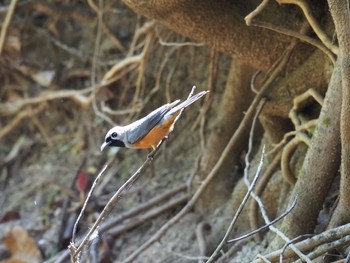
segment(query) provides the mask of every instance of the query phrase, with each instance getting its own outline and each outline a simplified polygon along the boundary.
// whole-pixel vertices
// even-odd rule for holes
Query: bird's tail
[[[186,100],[177,105],[168,112],[167,114],[172,114],[178,112],[178,111],[183,109],[187,107],[196,101],[209,92],[208,89],[207,91],[203,91],[196,94],[190,97]]]

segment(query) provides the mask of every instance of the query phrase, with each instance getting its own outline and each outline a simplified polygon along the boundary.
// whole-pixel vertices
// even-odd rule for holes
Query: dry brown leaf
[[[27,231],[23,228],[19,226],[14,226],[16,227],[11,228],[7,234],[4,241],[6,247],[11,253],[11,257],[8,259],[2,261],[1,263],[24,263],[29,262],[31,263],[42,262],[41,254],[39,249],[36,243],[29,235]]]

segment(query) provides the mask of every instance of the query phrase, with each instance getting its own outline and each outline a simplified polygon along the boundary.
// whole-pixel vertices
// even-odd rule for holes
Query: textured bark
[[[271,98],[265,106],[260,118],[265,131],[273,143],[278,143],[286,132],[294,129],[293,125],[288,116],[289,112],[293,105],[293,101],[294,97],[305,92],[311,87],[315,88],[320,94],[324,95],[326,92],[329,80],[333,71],[333,67],[328,58],[320,51],[316,50],[312,55],[304,59],[304,62],[297,68],[294,71],[290,72],[278,80],[269,91],[268,97]]]
[[[191,0],[161,1],[157,0],[153,1],[145,0],[123,0],[126,4],[136,12],[149,18],[155,19],[162,24],[178,33],[189,37],[197,41],[205,43],[221,51],[234,55],[237,59],[253,65],[258,68],[267,69],[272,65],[284,50],[289,43],[291,38],[281,34],[265,29],[254,27],[247,27],[243,18],[256,8],[260,1],[251,0],[247,1],[242,0],[238,1],[223,0],[215,1],[209,0],[197,1]],[[265,21],[291,29],[297,30],[302,19],[298,8],[289,8],[277,5],[274,1],[271,1],[267,8],[259,15],[258,19]],[[300,54],[294,57],[296,62],[301,58]]]
[[[333,227],[341,225],[350,221],[350,209],[349,211],[350,203],[350,37],[349,33],[350,23],[349,2],[346,0],[339,0],[335,1],[329,0],[330,11],[334,20],[340,51],[338,58],[341,67],[342,87],[341,111],[340,124],[341,149],[341,170],[340,193],[340,197],[339,202],[333,215],[329,227]]]
[[[228,141],[239,125],[244,115],[244,111],[248,109],[253,97],[253,93],[251,92],[249,87],[251,77],[254,71],[251,67],[234,59],[231,65],[231,67],[224,92],[217,110],[215,119],[214,130],[208,140],[208,151],[205,152],[201,162],[199,176],[203,180],[208,174],[208,173],[217,162],[226,146]],[[234,177],[234,166],[238,163],[241,152],[246,147],[249,131],[247,132],[235,149],[230,153],[228,157],[224,162],[215,180],[210,184],[200,200],[197,207],[203,210],[209,209],[224,203],[231,196],[233,184],[238,179]]]
[[[291,238],[307,233],[312,233],[316,223],[316,220],[334,178],[337,173],[340,163],[340,133],[339,129],[340,119],[341,83],[341,73],[339,62],[335,67],[330,81],[329,86],[312,141],[311,145],[308,151],[300,174],[292,194],[292,199],[298,194],[298,199],[297,204],[290,214],[286,218],[283,223],[282,228],[285,234]]]

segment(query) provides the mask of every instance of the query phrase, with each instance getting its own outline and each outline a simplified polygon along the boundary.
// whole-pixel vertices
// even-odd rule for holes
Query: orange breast
[[[136,148],[151,148],[155,149],[159,142],[170,133],[170,130],[172,126],[174,121],[178,114],[174,114],[174,116],[165,122],[160,125],[156,125],[146,136],[134,144],[135,149]]]

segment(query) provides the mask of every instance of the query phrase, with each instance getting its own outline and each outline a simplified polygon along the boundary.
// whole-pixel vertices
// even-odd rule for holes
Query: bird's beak
[[[104,149],[104,148],[108,146],[111,142],[112,141],[108,142],[104,142],[101,146],[101,153]]]

